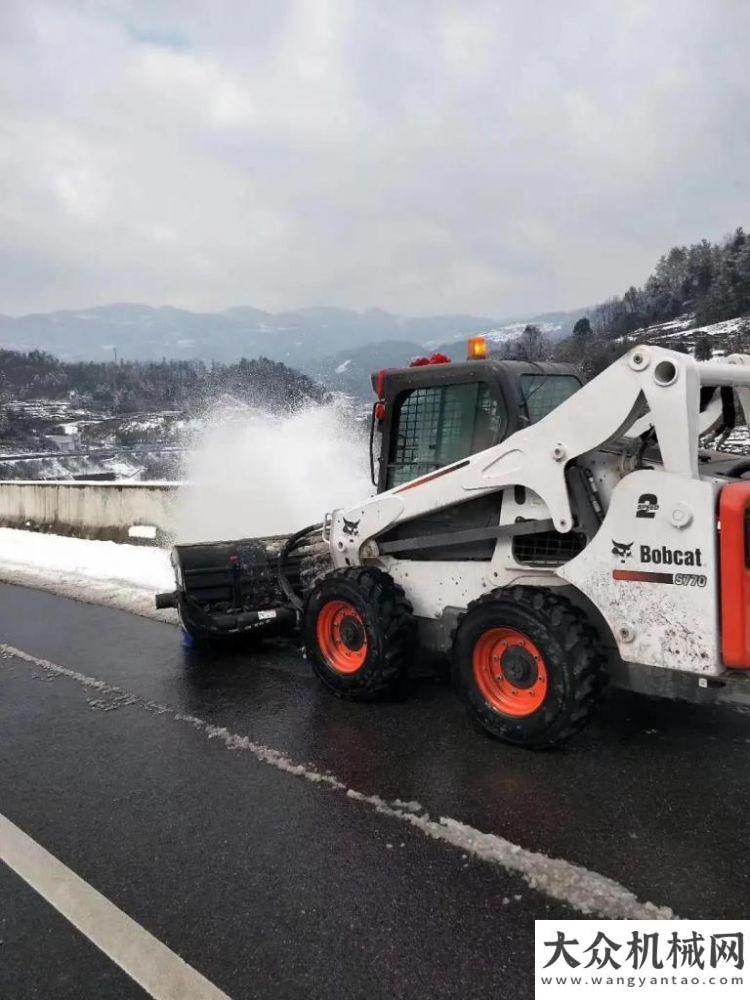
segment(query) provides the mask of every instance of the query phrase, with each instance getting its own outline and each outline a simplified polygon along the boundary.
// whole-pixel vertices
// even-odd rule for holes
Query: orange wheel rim
[[[537,646],[524,634],[512,628],[493,628],[484,633],[475,644],[473,656],[473,672],[478,687],[487,704],[503,715],[518,718],[526,717],[538,711],[546,699],[549,685],[547,668],[543,657]]]
[[[316,634],[319,649],[329,666],[336,671],[343,674],[353,674],[362,668],[367,657],[368,645],[364,622],[355,607],[347,601],[339,600],[331,600],[322,607],[317,617]]]

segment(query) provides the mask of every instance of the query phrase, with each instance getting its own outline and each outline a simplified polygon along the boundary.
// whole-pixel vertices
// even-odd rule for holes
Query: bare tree
[[[533,324],[528,324],[514,346],[516,359],[530,361],[538,361],[547,359],[550,355],[550,347],[547,339],[540,328]]]

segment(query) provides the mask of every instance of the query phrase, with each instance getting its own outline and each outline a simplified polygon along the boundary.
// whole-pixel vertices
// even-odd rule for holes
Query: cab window
[[[507,416],[503,402],[492,395],[486,382],[470,382],[412,389],[400,398],[389,457],[386,489],[397,486],[482,450],[502,439],[507,425]]]
[[[581,387],[581,383],[575,376],[569,375],[541,374],[527,374],[520,377],[521,391],[530,422],[534,423],[540,420],[571,396]]]

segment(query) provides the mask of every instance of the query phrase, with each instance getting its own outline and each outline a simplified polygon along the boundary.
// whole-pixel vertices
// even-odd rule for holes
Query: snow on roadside
[[[88,603],[108,605],[158,620],[176,622],[176,614],[172,611],[157,611],[154,606],[154,593],[174,589],[174,580],[168,551],[154,547],[81,539],[0,527],[0,581],[19,584],[60,594]]]

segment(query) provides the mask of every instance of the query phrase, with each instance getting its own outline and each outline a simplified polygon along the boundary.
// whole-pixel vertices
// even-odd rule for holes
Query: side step
[[[609,665],[610,682],[612,686],[646,695],[674,700],[685,701],[695,704],[723,704],[750,709],[750,670],[728,669],[718,676],[708,676],[686,671],[680,671],[613,660]]]

